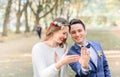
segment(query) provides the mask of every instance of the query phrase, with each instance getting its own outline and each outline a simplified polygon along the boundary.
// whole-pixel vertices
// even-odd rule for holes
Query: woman
[[[65,45],[68,32],[69,28],[68,29],[69,22],[63,18],[56,18],[50,25],[47,30],[45,36],[44,40],[42,42],[35,44],[32,50],[32,60],[34,73],[34,77],[61,77],[65,75],[62,75],[64,71],[64,67],[67,63],[68,64],[72,62],[75,62],[79,60],[79,56],[71,55],[73,56],[68,56],[67,53],[67,46]]]

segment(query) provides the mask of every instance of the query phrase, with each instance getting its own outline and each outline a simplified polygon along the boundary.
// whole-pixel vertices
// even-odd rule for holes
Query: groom
[[[93,41],[88,41],[86,38],[87,32],[84,24],[81,20],[77,19],[72,19],[70,22],[69,31],[72,38],[75,43],[69,50],[68,55],[79,55],[80,57],[80,58],[79,62],[76,62],[70,63],[71,68],[76,72],[76,76],[74,77],[111,77],[111,76],[107,60],[106,59],[105,54],[104,54],[101,46],[100,43]]]

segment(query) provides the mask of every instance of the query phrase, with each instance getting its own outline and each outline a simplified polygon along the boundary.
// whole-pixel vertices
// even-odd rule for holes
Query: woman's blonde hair
[[[51,22],[51,23],[47,29],[45,35],[43,39],[45,41],[52,37],[54,33],[55,32],[56,32],[62,29],[62,27],[67,26],[69,26],[69,21],[65,20],[67,19],[61,18],[57,18],[52,21],[54,22]],[[64,43],[62,43],[58,46],[63,47],[63,44],[67,42],[66,41],[67,37],[63,42]]]

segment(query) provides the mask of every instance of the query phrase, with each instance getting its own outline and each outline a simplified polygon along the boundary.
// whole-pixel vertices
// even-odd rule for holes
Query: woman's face
[[[62,29],[54,33],[53,38],[53,40],[59,44],[61,43],[66,39],[68,34],[69,28],[67,26]]]

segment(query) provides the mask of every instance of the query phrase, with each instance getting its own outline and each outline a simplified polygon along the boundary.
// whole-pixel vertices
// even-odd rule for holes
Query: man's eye
[[[75,34],[77,32],[73,31],[72,30],[71,34]]]
[[[81,32],[83,30],[78,30],[78,32]]]

